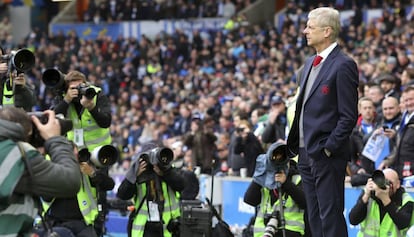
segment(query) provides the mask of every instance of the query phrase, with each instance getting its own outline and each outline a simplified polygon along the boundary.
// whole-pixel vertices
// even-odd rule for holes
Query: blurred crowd
[[[195,30],[189,34],[178,29],[173,35],[160,34],[153,40],[143,35],[141,39],[120,37],[113,39],[101,34],[96,40],[83,40],[73,32],[67,35],[61,33],[51,36],[35,29],[22,43],[13,44],[6,32],[0,35],[0,44],[8,51],[18,48],[32,49],[36,57],[36,65],[27,75],[36,92],[38,103],[34,110],[47,110],[54,96],[54,90],[45,86],[41,79],[44,71],[49,68],[55,68],[64,73],[77,69],[85,74],[89,82],[101,88],[111,101],[113,115],[111,129],[114,145],[120,148],[122,159],[113,171],[123,173],[142,145],[150,141],[159,141],[172,148],[177,156],[184,157],[184,165],[191,169],[200,166],[200,172],[221,175],[240,175],[240,168],[247,168],[248,177],[252,175],[255,159],[272,142],[285,140],[288,132],[287,109],[293,102],[297,87],[295,74],[306,58],[315,52],[307,46],[302,32],[306,24],[306,18],[302,18],[298,8],[303,1],[297,1],[280,30],[272,24],[258,25],[242,25],[234,29],[203,32]],[[352,56],[359,66],[360,78],[360,97],[370,97],[378,106],[383,99],[374,98],[374,93],[368,93],[369,89],[376,87],[385,98],[387,94],[381,86],[381,81],[392,81],[394,90],[399,92],[414,80],[414,25],[410,6],[395,0],[388,4],[383,0],[384,9],[381,17],[365,22],[354,4],[355,16],[346,21],[343,27],[340,44],[346,53]],[[252,1],[199,1],[197,14],[206,17],[208,4],[233,2],[237,9]],[[198,1],[140,1],[153,7],[181,2],[190,7]],[[164,8],[163,15],[174,14]],[[376,122],[381,120],[381,113],[377,112]],[[216,4],[214,14],[220,14]],[[383,79],[385,75],[390,75],[390,80]],[[124,1],[107,1],[120,3]]]
[[[172,19],[207,18],[208,17],[222,17],[229,18],[255,1],[256,0],[210,0],[206,1],[194,0],[181,0],[177,1],[169,0],[143,0],[141,1],[125,0],[120,1],[110,0],[99,1],[91,0],[85,5],[78,8],[79,17],[81,21],[98,23],[103,22],[129,21],[134,20],[149,20]]]

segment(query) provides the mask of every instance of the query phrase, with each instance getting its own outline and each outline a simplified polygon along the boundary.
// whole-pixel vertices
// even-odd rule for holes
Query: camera
[[[380,170],[375,170],[372,175],[371,177],[374,183],[381,189],[385,190],[387,185],[389,185],[389,183],[386,179],[383,172]]]
[[[58,93],[65,93],[68,88],[67,89],[68,86],[64,79],[65,78],[65,74],[58,70],[53,68],[49,68],[44,71],[42,75],[42,80],[43,82],[47,87],[55,89]],[[79,94],[84,96],[88,99],[93,99],[96,94],[97,94],[94,88],[89,85],[85,84],[80,84],[75,88],[78,90]]]
[[[266,224],[264,232],[263,237],[275,237],[280,228],[279,225],[279,216],[280,216],[278,211],[274,211],[271,215],[265,215],[264,219],[264,223]]]
[[[85,96],[89,100],[94,98],[96,94],[96,92],[94,88],[88,85],[84,84],[80,84],[77,86],[78,92],[79,90],[79,95]]]
[[[381,189],[385,190],[387,185],[389,185],[389,183],[387,179],[385,178],[384,173],[380,170],[375,170],[372,175],[371,177],[374,183]],[[375,196],[375,192],[373,189],[371,192],[371,197],[373,197]]]
[[[160,169],[161,171],[165,171],[169,169],[171,166],[171,162],[173,159],[174,154],[172,150],[166,147],[156,147],[148,152],[144,152],[139,155],[138,160],[143,160],[147,162],[147,168],[140,176],[138,182],[144,182],[151,179],[152,175],[154,174],[153,169],[154,165],[157,165]]]
[[[236,130],[237,133],[242,133],[244,130],[244,128],[242,127],[237,127]]]
[[[287,176],[288,164],[290,160],[286,153],[287,146],[283,144],[276,147],[272,150],[271,149],[270,154],[268,158],[270,164],[275,171],[277,173],[279,173],[284,170]]]
[[[78,153],[78,158],[79,162],[92,162],[95,166],[99,168],[103,167],[107,167],[112,165],[117,162],[119,155],[117,148],[111,145],[102,145],[104,146],[100,146],[93,149],[92,153],[86,148],[81,149]]]
[[[64,115],[62,114],[57,114],[55,116],[59,123],[61,128],[61,135],[65,135],[68,132],[73,129],[73,124],[71,120],[69,119],[65,119]],[[32,125],[33,129],[32,134],[29,140],[29,143],[35,147],[42,147],[45,141],[44,140],[41,136],[40,133],[35,124]],[[44,112],[29,112],[27,113],[29,117],[33,115],[37,117],[40,121],[42,124],[46,124],[48,121],[48,115],[43,113]]]
[[[53,68],[49,68],[44,71],[42,75],[42,80],[46,87],[52,88],[59,92],[60,93],[64,93],[66,89],[66,84],[64,79],[65,75],[66,74],[64,74],[58,70]]]
[[[21,72],[25,72],[31,69],[35,64],[35,57],[33,53],[30,50],[26,49],[19,49],[21,50],[13,51],[9,54],[1,56],[1,59],[9,62],[9,70],[12,71],[15,69]]]

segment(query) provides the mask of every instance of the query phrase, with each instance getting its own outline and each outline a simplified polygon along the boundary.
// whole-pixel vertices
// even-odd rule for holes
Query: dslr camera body
[[[372,175],[371,177],[374,183],[381,189],[385,190],[387,185],[389,185],[389,181],[385,178],[384,173],[380,170],[375,170]],[[375,191],[371,191],[371,197],[374,197],[375,195]]]
[[[79,93],[79,95],[85,96],[89,100],[94,98],[96,94],[96,92],[94,88],[89,85],[81,83],[77,87],[77,89]]]
[[[171,161],[173,160],[173,156],[174,156],[173,152],[170,148],[164,147],[157,147],[149,151],[141,153],[138,158],[138,161],[143,160],[147,162],[147,169],[138,177],[138,181],[139,183],[147,181],[152,179],[152,175],[154,175],[153,169],[154,165],[157,165],[160,169],[161,171],[165,171],[171,168]]]
[[[61,129],[61,135],[65,135],[68,132],[73,129],[73,124],[71,120],[69,119],[65,119],[64,115],[62,114],[56,114],[55,116],[56,118],[59,122]],[[41,136],[40,133],[35,124],[32,124],[33,130],[32,134],[29,140],[29,142],[32,146],[37,147],[42,147],[45,141]],[[48,116],[42,112],[28,112],[27,114],[30,116],[34,115],[35,116],[39,119],[42,124],[46,124],[48,121]]]
[[[55,90],[58,94],[65,93],[68,88],[68,86],[64,79],[66,75],[60,71],[56,69],[52,68],[48,68],[43,72],[42,76],[42,80],[45,85],[49,88],[51,88]],[[84,96],[88,99],[92,99],[97,94],[94,88],[92,86],[83,83],[78,85],[76,89],[78,90],[79,94]]]
[[[272,214],[264,216],[265,230],[263,236],[264,237],[275,237],[278,232],[280,229],[281,228],[280,213],[279,211],[273,211]]]

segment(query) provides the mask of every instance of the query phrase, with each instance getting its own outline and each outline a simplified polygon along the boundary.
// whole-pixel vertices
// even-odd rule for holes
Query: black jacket
[[[111,124],[112,115],[111,114],[111,107],[110,102],[106,95],[105,96],[102,92],[97,94],[96,105],[90,112],[92,116],[95,120],[98,125],[103,128],[108,128]],[[62,114],[68,117],[68,114],[67,114],[70,104],[74,104],[79,116],[82,112],[83,108],[79,101],[73,101],[68,104],[64,101],[62,96],[57,96],[54,100],[51,109],[53,109],[56,114]]]
[[[382,220],[385,214],[388,213],[393,221],[399,229],[403,229],[409,227],[413,211],[413,202],[409,202],[405,204],[405,205],[401,207],[402,203],[402,196],[405,192],[404,188],[399,188],[395,194],[391,198],[391,203],[385,207],[380,200],[376,200],[380,208],[380,219]],[[362,198],[364,193],[362,192],[355,205],[350,211],[349,216],[350,224],[355,225],[359,224],[366,218],[367,214],[367,209],[368,203],[363,203]]]

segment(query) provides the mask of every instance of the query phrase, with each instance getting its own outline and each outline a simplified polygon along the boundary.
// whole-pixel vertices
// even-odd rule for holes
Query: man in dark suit
[[[313,10],[309,13],[306,27],[303,32],[306,36],[308,45],[316,50],[317,56],[313,56],[306,60],[303,73],[300,82],[300,92],[297,102],[294,121],[288,137],[288,150],[291,156],[299,154],[298,168],[303,180],[303,186],[306,197],[308,215],[312,236],[329,237],[348,237],[346,221],[343,215],[344,205],[344,182],[347,162],[350,156],[349,149],[350,135],[356,124],[358,114],[357,110],[358,96],[357,90],[358,84],[358,72],[356,63],[342,52],[336,41],[340,30],[340,20],[338,11],[332,8],[322,7]]]

